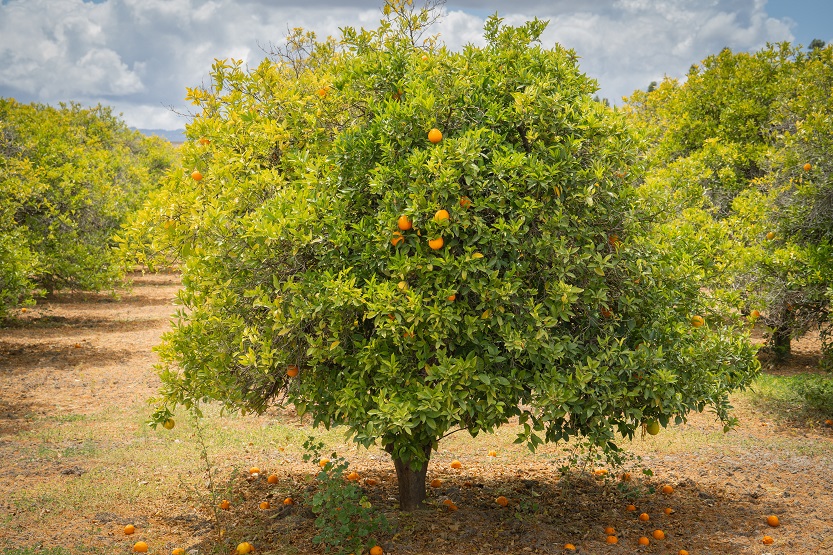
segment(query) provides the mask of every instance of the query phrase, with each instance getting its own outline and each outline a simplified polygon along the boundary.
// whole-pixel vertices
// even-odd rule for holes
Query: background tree
[[[182,312],[161,348],[163,388],[156,420],[163,421],[177,404],[199,411],[199,402],[214,399],[231,409],[260,411],[283,397],[324,426],[345,425],[356,442],[368,446],[378,443],[391,454],[398,476],[401,508],[416,509],[425,495],[425,476],[431,453],[441,438],[460,429],[476,435],[519,417],[524,429],[517,440],[531,445],[580,437],[609,452],[649,423],[651,432],[706,406],[730,427],[728,393],[749,383],[758,367],[744,329],[715,301],[704,298],[687,262],[674,247],[657,248],[642,232],[644,214],[629,184],[638,170],[639,141],[621,115],[592,99],[598,85],[579,71],[574,53],[561,47],[543,48],[538,41],[546,23],[536,20],[511,28],[492,16],[485,26],[486,45],[452,53],[415,33],[434,16],[429,9],[411,10],[405,2],[387,2],[379,29],[345,29],[338,44],[295,30],[283,55],[246,72],[236,61],[216,62],[210,87],[188,91],[200,111],[188,127],[183,166],[170,173],[165,187],[146,208],[134,241],[139,249],[179,258],[183,269]]]
[[[0,99],[0,214],[0,292],[0,311],[28,298],[33,287],[51,292],[59,288],[94,290],[111,284],[119,272],[112,253],[114,245],[113,235],[129,212],[137,209],[173,161],[173,151],[169,143],[132,131],[106,107],[83,108],[76,104],[62,105],[58,108],[35,104],[23,105],[11,99]]]

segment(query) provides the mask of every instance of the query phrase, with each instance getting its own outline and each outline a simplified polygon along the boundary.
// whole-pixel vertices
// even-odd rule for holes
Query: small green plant
[[[812,376],[798,382],[796,386],[796,391],[803,399],[805,406],[812,409],[823,411],[833,411],[833,379],[825,376]]]
[[[323,442],[315,442],[314,437],[309,437],[303,444],[307,452],[303,457],[306,462],[312,461],[321,468],[315,479],[319,485],[311,500],[312,511],[317,515],[315,522],[318,533],[313,539],[314,543],[323,544],[327,552],[341,553],[358,553],[377,544],[376,536],[390,532],[390,524],[383,513],[376,512],[359,486],[346,480],[345,473],[350,463],[335,453],[330,454],[329,459],[322,458]]]

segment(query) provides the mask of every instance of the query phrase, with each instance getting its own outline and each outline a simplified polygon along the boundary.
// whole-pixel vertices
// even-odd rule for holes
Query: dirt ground
[[[154,539],[150,553],[170,553],[173,546],[184,546],[191,553],[231,553],[239,538],[248,538],[258,553],[323,553],[313,542],[313,514],[300,503],[285,507],[281,501],[287,493],[302,498],[312,490],[300,449],[276,444],[256,454],[282,473],[278,485],[230,471],[227,476],[234,507],[220,516],[219,529],[210,508],[178,490],[175,477],[161,473],[140,455],[163,441],[138,430],[149,413],[144,403],[160,385],[152,365],[158,360],[152,349],[169,326],[179,280],[175,274],[136,276],[135,288],[119,295],[60,293],[19,314],[0,331],[0,553],[29,554],[25,549],[64,547],[71,553],[128,553],[134,542],[120,531],[124,523],[135,522]],[[801,420],[756,404],[748,394],[733,398],[742,426],[725,437],[708,415],[694,415],[685,425],[632,446],[654,476],[633,479],[623,488],[616,478],[585,472],[565,478],[557,471],[565,455],[562,447],[546,446],[533,455],[511,445],[512,432],[491,437],[500,454],[489,457],[485,442],[448,438],[432,459],[428,478],[442,478],[443,486],[429,491],[431,508],[414,514],[397,514],[394,468],[383,453],[344,447],[370,501],[393,520],[397,532],[382,539],[386,553],[418,554],[519,553],[564,553],[563,545],[571,542],[583,554],[675,553],[684,548],[691,554],[833,554],[833,430],[818,421]],[[790,365],[772,371],[782,376],[813,370],[818,361],[818,341],[812,337],[797,343]],[[107,489],[106,471],[126,484],[137,474],[138,490],[158,484],[158,499]],[[250,418],[254,428],[266,429],[278,422],[300,427],[291,411],[274,411],[268,415]],[[93,476],[100,482],[96,499],[72,498],[73,483]],[[107,453],[136,444],[132,459],[111,469]],[[637,538],[662,528],[667,538],[639,548]],[[80,422],[89,429],[88,435],[64,436],[61,429]],[[606,544],[606,526],[615,527],[618,544]],[[766,515],[778,515],[782,524],[775,529],[766,525]],[[666,483],[675,488],[671,495],[653,491]],[[243,449],[239,466],[245,468],[252,454]],[[450,498],[460,510],[450,512],[441,502]],[[494,503],[499,494],[510,499],[505,509]],[[461,470],[448,467],[454,457],[464,461]],[[256,508],[265,499],[275,507],[263,512]],[[636,518],[641,511],[651,515],[647,523]],[[126,507],[114,501],[124,497],[133,501]],[[771,545],[762,544],[764,534],[774,537]],[[370,476],[379,482],[373,487],[363,480]],[[50,505],[49,500],[62,499],[60,507]],[[235,466],[226,460],[220,470]],[[175,450],[179,438],[167,444]]]

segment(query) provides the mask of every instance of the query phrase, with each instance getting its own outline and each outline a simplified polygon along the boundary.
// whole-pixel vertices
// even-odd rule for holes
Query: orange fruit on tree
[[[763,536],[762,542],[766,545],[770,545],[774,543],[774,539],[770,536],[767,535]]]
[[[268,501],[264,501],[259,504],[259,508],[262,510],[266,510],[270,508],[270,504]]]
[[[272,484],[277,484],[278,482],[278,476],[275,474],[270,474],[267,479],[267,483]]]
[[[434,488],[438,488],[441,487],[443,481],[438,478],[434,478],[430,483],[430,486]]]
[[[606,543],[611,544],[617,544],[618,542],[618,537],[617,537],[613,535],[609,535],[606,539]]]
[[[402,231],[404,231],[412,229],[412,222],[410,218],[406,215],[401,215],[397,221],[397,227]]]
[[[383,555],[383,550],[381,546],[376,545],[370,549],[370,555]]]
[[[805,163],[803,166],[804,171],[809,171],[812,169],[812,165],[809,163]]]
[[[646,513],[641,513],[638,518],[641,521],[646,522],[650,520],[650,518],[648,514]]]
[[[770,515],[772,516],[768,516],[766,520],[768,525],[772,527],[778,527],[780,524],[779,518],[774,515]]]
[[[227,499],[223,499],[218,505],[220,509],[224,510],[228,510],[230,507],[230,503]]]
[[[129,524],[124,527],[124,534],[129,535],[133,534],[135,531],[135,526],[131,524]]]
[[[287,367],[287,369],[286,374],[291,378],[297,377],[299,373],[299,368],[295,365],[291,365]]]
[[[438,250],[442,248],[444,244],[444,240],[441,236],[434,239],[429,240],[428,243],[429,247],[434,250]]]
[[[452,294],[447,297],[448,302],[449,301],[452,302],[456,300],[456,294]]]
[[[626,508],[627,511],[635,511],[636,509],[635,505],[631,504],[628,504]]]
[[[643,536],[638,539],[638,544],[641,546],[646,546],[650,545],[650,541],[647,537]]]
[[[766,234],[766,239],[769,240],[773,240],[775,237],[775,233],[772,231],[771,231]]]
[[[647,422],[646,429],[647,433],[651,435],[656,435],[659,433],[660,429],[660,424],[656,421],[652,421],[648,423]]]
[[[404,236],[403,238],[402,233],[397,231],[392,234],[392,237],[391,242],[393,246],[396,246],[404,241]]]
[[[692,326],[696,327],[700,327],[704,325],[705,322],[703,317],[698,315],[696,315],[691,318],[691,322]]]
[[[164,428],[169,430],[174,428],[175,424],[175,421],[171,418],[164,420],[163,426]]]
[[[146,553],[148,550],[148,544],[143,541],[139,541],[135,543],[133,547],[133,551],[137,553]]]
[[[428,139],[431,143],[436,144],[442,140],[443,136],[441,132],[437,128],[432,128],[428,134]]]
[[[194,170],[191,175],[191,178],[195,180],[195,181],[199,181],[203,179],[203,177],[202,173],[198,170]]]
[[[661,491],[664,494],[670,494],[674,491],[672,486],[667,484],[662,486]]]
[[[450,216],[448,211],[444,209],[439,209],[435,214],[433,218],[434,221],[439,223],[440,222],[448,220]]]
[[[451,462],[450,467],[453,469],[458,469],[462,468],[462,465],[460,461],[455,459]]]
[[[327,89],[325,88],[320,88],[317,92],[317,94],[320,96],[318,97],[324,98],[327,94]]]
[[[605,530],[605,534],[610,535],[614,535],[615,533],[615,529],[612,527],[606,527]]]
[[[507,498],[504,496],[500,496],[495,499],[495,503],[503,507],[507,506],[509,502]]]
[[[292,505],[293,503],[293,499],[290,497],[288,497],[284,499],[283,504],[286,506]]]
[[[206,145],[210,144],[210,140],[209,139],[205,137],[201,137],[198,141],[200,145],[206,146]]]
[[[347,475],[347,480],[352,481],[358,481],[359,479],[359,475],[357,472],[353,471]]]
[[[463,208],[467,208],[471,206],[472,202],[468,197],[464,196],[462,197],[461,197],[459,201],[459,205]]]
[[[665,537],[664,531],[658,529],[653,531],[652,536],[657,540],[663,540]]]

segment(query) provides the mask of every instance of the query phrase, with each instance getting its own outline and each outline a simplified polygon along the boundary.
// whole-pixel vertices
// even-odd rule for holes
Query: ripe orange
[[[452,302],[456,300],[456,294],[452,294],[447,297],[448,302],[449,301]]]
[[[652,536],[657,540],[661,540],[665,539],[665,535],[663,531],[658,529],[653,531]]]
[[[248,542],[243,542],[237,545],[236,551],[238,555],[246,555],[253,550],[253,546]]]
[[[608,470],[603,468],[598,468],[594,470],[594,474],[597,476],[603,476],[607,474],[608,474]]]
[[[812,165],[809,163],[805,163],[803,166],[804,171],[809,171],[812,169]]]
[[[760,312],[757,310],[752,310],[750,314],[750,316],[754,319],[758,319],[760,316]]]
[[[454,504],[452,500],[448,499],[446,499],[441,503],[446,506],[452,505]]]
[[[260,474],[260,469],[257,467],[251,467],[249,471],[249,472],[251,475]]]
[[[441,132],[437,128],[432,128],[428,134],[428,139],[431,143],[436,144],[442,140],[443,136]]]
[[[422,55],[421,58],[422,61],[424,61],[428,60],[428,56],[426,55]]]
[[[296,377],[299,373],[299,368],[295,365],[291,365],[287,367],[287,371],[286,372],[289,377],[292,378]]]
[[[611,544],[616,544],[618,543],[618,539],[616,536],[610,535],[606,537],[606,543]]]
[[[210,144],[210,140],[209,139],[205,137],[201,137],[198,141],[200,145],[206,146],[206,145]]]
[[[397,221],[397,225],[400,230],[404,231],[412,229],[412,222],[410,218],[406,215],[401,215]]]
[[[603,317],[605,318],[609,318],[613,315],[612,311],[605,307],[601,307],[600,311]]]
[[[401,233],[397,231],[392,234],[392,238],[391,241],[392,245],[396,246],[400,243],[404,241],[404,238]]]
[[[462,468],[462,465],[460,461],[455,459],[455,460],[452,461],[450,465],[452,469],[458,469]]]
[[[135,528],[133,524],[129,524],[124,527],[124,532],[126,535],[130,535],[134,533],[135,532]]]
[[[689,552],[687,550],[683,549],[681,549],[680,551],[679,549],[678,555],[689,555]]]
[[[775,233],[772,231],[771,231],[766,234],[766,238],[767,240],[771,240],[775,238]]]
[[[435,213],[434,218],[433,218],[435,222],[441,222],[449,219],[449,213],[448,211],[444,209],[440,209]]]
[[[691,318],[691,322],[692,326],[696,327],[700,327],[704,325],[705,322],[703,317],[698,315],[696,315]]]
[[[434,239],[429,240],[428,243],[429,247],[434,250],[438,250],[442,248],[444,244],[444,240],[441,236]]]
[[[133,551],[139,553],[146,553],[148,550],[148,546],[146,542],[142,541],[139,541],[135,543],[133,547]]]
[[[262,510],[266,510],[270,508],[270,504],[268,501],[264,501],[259,504],[259,508]]]
[[[381,546],[376,545],[370,549],[370,555],[383,555],[383,550]]]
[[[829,426],[833,426],[833,419],[826,419],[825,422],[825,424]]]
[[[648,514],[646,513],[641,513],[638,518],[641,521],[646,522],[650,520],[650,518]]]
[[[571,544],[572,543],[568,543],[564,545],[564,550],[571,551],[575,551],[576,549],[575,545]]]
[[[614,535],[615,533],[615,529],[612,527],[606,527],[605,530],[605,534],[610,535]]]
[[[621,480],[624,481],[631,481],[631,473],[627,472],[624,472],[621,476]]]
[[[496,451],[492,450],[493,451],[489,451],[488,456],[492,457],[496,457],[497,455]]]
[[[170,419],[165,420],[163,424],[164,428],[169,430],[175,427],[175,420],[168,418]]]
[[[778,527],[780,524],[779,518],[774,515],[772,515],[767,517],[767,524],[772,527]]]
[[[621,244],[621,240],[619,238],[617,234],[611,234],[608,239],[609,244],[613,247],[617,247]]]
[[[465,208],[469,207],[472,203],[472,202],[468,197],[464,196],[465,197],[461,197],[459,201],[459,205],[463,208]]]
[[[638,544],[641,546],[646,546],[650,545],[650,541],[647,537],[643,536],[638,539]]]
[[[500,496],[495,499],[495,502],[499,505],[503,507],[507,506],[509,502],[507,498],[504,496]]]
[[[441,487],[443,481],[438,478],[434,478],[430,483],[430,486],[434,488],[438,488]]]
[[[191,175],[192,179],[196,180],[194,181],[199,181],[203,179],[203,176],[200,171],[196,170],[194,170]]]
[[[171,555],[185,555],[185,550],[182,548],[174,548],[171,553]]]
[[[228,510],[230,507],[230,503],[226,498],[219,503],[219,508],[223,510]]]
[[[374,486],[378,484],[378,482],[376,479],[372,478],[366,478],[365,480],[365,484],[369,486]]]
[[[627,511],[635,511],[636,509],[635,505],[631,504],[628,504],[626,508]]]
[[[326,458],[322,458],[319,462],[319,467],[323,469],[330,461],[330,460]]]
[[[278,482],[278,476],[275,474],[270,474],[267,479],[267,483],[272,484],[277,484]]]
[[[664,509],[664,514],[669,515],[671,515],[675,513],[675,509],[669,507]]]
[[[662,486],[661,491],[664,494],[670,494],[674,491],[672,486],[667,484]]]
[[[357,472],[353,471],[354,472],[350,472],[347,476],[347,480],[352,481],[358,481],[359,479],[359,475]]]
[[[326,88],[322,88],[317,91],[319,97],[323,98],[325,97],[327,93],[327,89]]]
[[[774,543],[774,539],[771,536],[765,535],[762,540],[762,542],[766,545],[770,545]]]
[[[293,501],[291,497],[288,497],[284,499],[283,504],[286,506],[292,505],[293,503]]]

